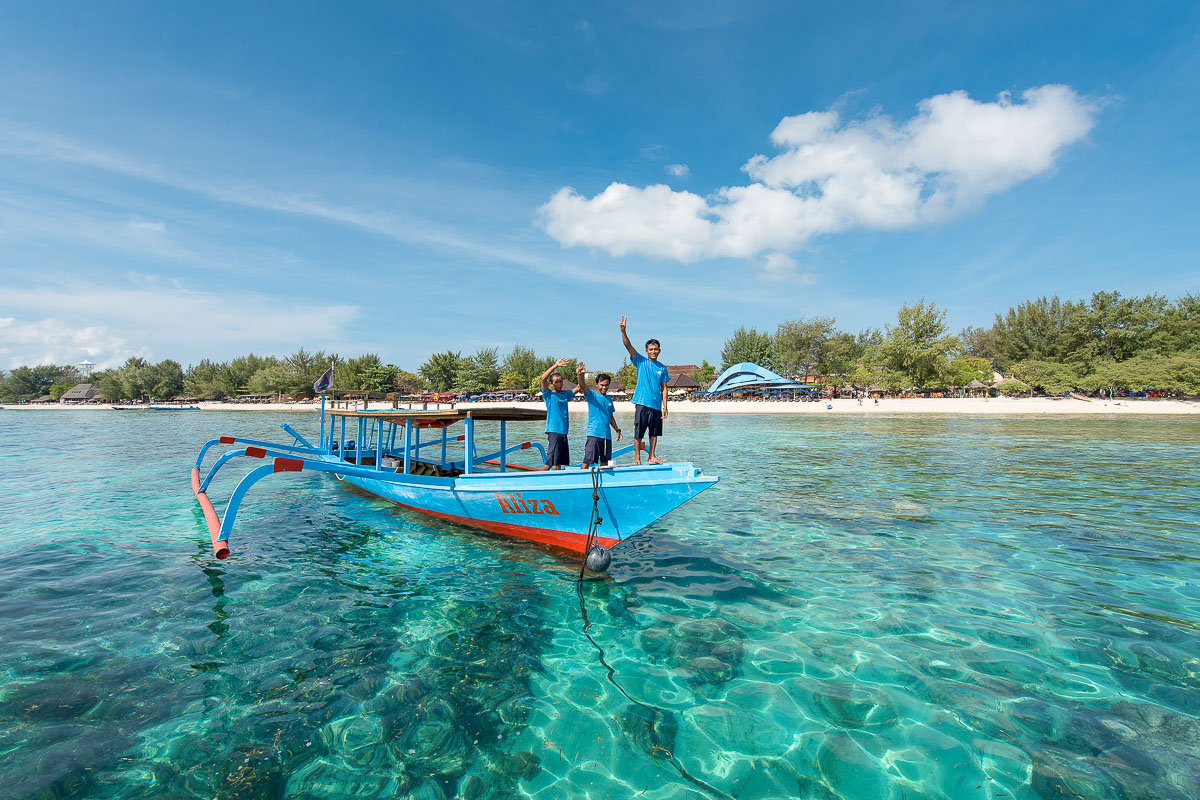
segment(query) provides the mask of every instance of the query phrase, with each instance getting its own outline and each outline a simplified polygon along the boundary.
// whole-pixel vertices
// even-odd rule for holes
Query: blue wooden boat
[[[207,521],[215,557],[226,558],[235,518],[249,489],[257,482],[281,472],[324,472],[405,508],[455,523],[578,553],[588,553],[596,544],[607,549],[639,532],[720,480],[687,463],[545,470],[545,448],[531,441],[508,444],[508,423],[545,420],[544,409],[476,408],[445,410],[325,411],[322,405],[320,439],[315,446],[285,423],[282,427],[294,439],[290,445],[230,436],[210,440],[201,448],[191,475],[193,491]],[[214,476],[227,464],[239,458],[266,459],[240,480],[219,517],[207,494]],[[476,422],[498,423],[498,448],[478,454]],[[204,457],[217,445],[234,445],[202,475]],[[540,453],[540,462],[522,464],[514,458]],[[450,428],[462,424],[462,434],[453,435]],[[614,452],[614,458],[633,449],[628,447]]]

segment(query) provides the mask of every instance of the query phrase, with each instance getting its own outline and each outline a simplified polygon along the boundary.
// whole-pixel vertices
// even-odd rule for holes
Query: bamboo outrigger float
[[[328,473],[399,506],[452,522],[583,554],[596,544],[609,548],[640,531],[720,480],[687,463],[544,470],[545,452],[540,444],[527,441],[507,445],[507,423],[545,420],[545,410],[482,407],[436,410],[325,411],[322,401],[320,440],[315,446],[286,424],[280,426],[294,438],[290,446],[228,435],[209,441],[201,449],[191,474],[192,487],[207,522],[216,558],[229,556],[229,539],[238,511],[249,489],[257,482],[276,473],[312,471]],[[220,518],[207,493],[218,470],[238,457],[270,460],[250,471],[237,483]],[[499,422],[499,449],[482,455],[476,453],[476,422]],[[222,454],[203,477],[200,470],[208,450],[221,444],[237,446]],[[510,462],[510,457],[527,450],[537,450],[543,463],[531,466]],[[463,433],[451,436],[449,429],[462,422]],[[614,458],[632,450],[632,446],[614,452]]]

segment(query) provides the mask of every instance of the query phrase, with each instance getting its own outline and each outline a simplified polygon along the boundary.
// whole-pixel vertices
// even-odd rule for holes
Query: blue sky
[[[0,368],[43,361],[117,363],[134,354],[182,361],[319,348],[353,356],[368,351],[413,370],[434,350],[526,346],[612,368],[622,359],[617,320],[627,314],[633,339],[660,338],[667,363],[717,361],[724,339],[740,324],[765,329],[798,316],[833,315],[847,331],[890,322],[900,304],[926,298],[947,309],[951,326],[986,325],[1012,304],[1048,293],[1080,298],[1101,289],[1175,296],[1200,290],[1200,5],[1193,3],[431,3],[287,4],[125,2],[0,5]]]

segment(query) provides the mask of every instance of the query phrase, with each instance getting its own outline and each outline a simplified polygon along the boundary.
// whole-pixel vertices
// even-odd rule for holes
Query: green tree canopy
[[[697,370],[693,371],[690,377],[702,385],[707,386],[715,379],[717,372],[714,366],[709,363],[706,359],[703,359],[701,364]]]
[[[432,354],[426,362],[421,365],[418,371],[421,376],[427,380],[435,391],[442,392],[450,391],[454,386],[462,357],[461,352],[448,350],[443,352]]]
[[[1067,325],[1073,339],[1074,351],[1070,356],[1087,361],[1098,359],[1122,361],[1150,348],[1155,335],[1164,318],[1168,300],[1160,295],[1126,298],[1115,292],[1094,292],[1089,303],[1075,306]]]
[[[254,373],[249,382],[248,387],[249,392],[255,394],[272,394],[291,393],[296,384],[294,371],[288,364],[281,362],[266,366]]]
[[[628,362],[628,359],[623,359],[622,366],[618,369],[614,375],[614,379],[621,385],[626,392],[632,395],[636,387],[637,373],[636,368]]]
[[[897,315],[897,324],[887,329],[886,337],[879,350],[886,368],[911,378],[912,383],[923,388],[939,388],[945,386],[950,352],[958,346],[957,336],[947,335],[946,312],[922,299],[918,304],[902,306]]]
[[[27,400],[49,393],[51,385],[69,383],[72,387],[81,380],[75,367],[66,365],[56,365],[46,364],[34,366],[19,366],[9,372],[2,385],[3,397],[6,401],[13,402],[23,398]]]
[[[1004,316],[997,314],[993,329],[995,349],[1003,365],[1026,360],[1061,360],[1071,352],[1073,336],[1070,327],[1070,320],[1082,304],[1061,300],[1056,296],[1050,299],[1044,297],[1012,307]]]
[[[498,356],[496,348],[482,348],[471,357],[459,360],[453,386],[456,391],[470,393],[479,393],[493,390],[497,387],[500,377]]]
[[[197,364],[189,366],[184,376],[184,390],[187,394],[208,399],[218,399],[224,396],[221,379],[223,373],[224,365],[205,358]]]
[[[774,370],[774,349],[771,335],[753,328],[739,327],[729,339],[727,339],[722,350],[721,372],[736,363],[749,362]]]
[[[222,393],[227,396],[234,397],[250,392],[250,381],[259,370],[277,363],[277,359],[273,357],[261,357],[251,353],[223,364],[219,381]]]
[[[146,393],[152,397],[165,398],[175,397],[184,391],[184,374],[181,364],[168,358],[155,364],[145,368],[142,380]]]
[[[348,359],[337,367],[334,372],[335,388],[340,389],[385,392],[393,391],[394,380],[398,370],[394,365],[384,364],[377,354],[365,354],[354,358]]]
[[[517,344],[510,353],[505,356],[500,366],[501,372],[505,374],[511,373],[520,377],[520,382],[518,386],[510,386],[504,388],[520,388],[539,385],[540,375],[556,360],[550,357],[538,357],[532,349]]]
[[[796,376],[807,375],[817,369],[822,359],[822,352],[826,342],[836,334],[836,318],[819,316],[808,319],[800,318],[784,322],[779,325],[773,339],[773,362],[777,370],[784,375]]]
[[[393,385],[396,391],[411,395],[424,393],[428,391],[430,387],[428,382],[422,377],[414,373],[398,369],[393,380]]]

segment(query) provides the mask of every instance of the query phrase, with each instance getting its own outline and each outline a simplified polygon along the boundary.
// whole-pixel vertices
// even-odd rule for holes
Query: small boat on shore
[[[261,479],[283,472],[321,471],[410,510],[458,524],[586,555],[588,567],[600,572],[608,566],[608,550],[658,520],[720,480],[687,462],[546,470],[542,444],[527,441],[508,445],[507,423],[545,420],[544,409],[476,408],[441,410],[324,411],[322,406],[320,438],[315,446],[285,423],[282,427],[294,440],[289,445],[225,435],[203,444],[191,473],[192,488],[205,517],[216,558],[228,557],[230,536],[238,510],[249,489]],[[207,494],[215,474],[230,461],[242,457],[269,460],[246,474],[236,486],[219,518]],[[476,424],[480,422],[499,423],[498,450],[480,455],[477,451]],[[207,452],[216,445],[233,445],[202,475],[201,470]],[[521,464],[510,460],[525,451],[539,452],[541,463]],[[463,433],[453,436],[447,431],[461,422]],[[614,458],[633,449],[631,445],[613,453]]]
[[[124,411],[136,410],[139,411],[198,411],[203,410],[197,406],[146,405],[140,405],[130,404],[128,405],[110,405],[111,410]]]

